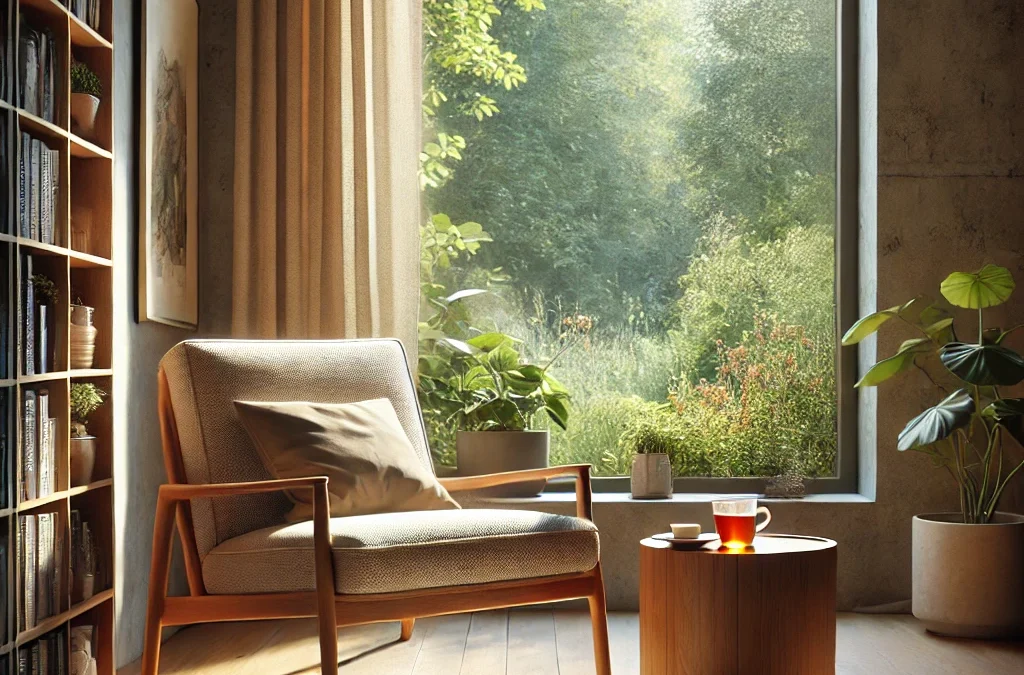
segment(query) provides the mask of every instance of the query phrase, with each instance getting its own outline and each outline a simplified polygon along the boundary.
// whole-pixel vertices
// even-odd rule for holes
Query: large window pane
[[[818,0],[425,0],[425,138],[422,179],[428,220],[424,230],[422,372],[424,409],[434,449],[442,463],[454,461],[455,409],[444,388],[459,353],[441,335],[461,339],[492,330],[519,338],[518,351],[540,366],[557,356],[551,370],[573,395],[567,429],[553,434],[552,462],[592,462],[600,475],[627,475],[634,451],[668,451],[678,476],[769,476],[787,472],[816,477],[836,475],[837,435],[835,359],[836,31],[834,2]],[[448,301],[453,292],[468,289],[487,291]],[[451,227],[463,225],[461,242]]]

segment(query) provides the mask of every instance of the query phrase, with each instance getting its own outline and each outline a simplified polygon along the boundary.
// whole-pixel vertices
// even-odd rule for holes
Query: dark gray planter
[[[548,467],[549,456],[549,431],[459,431],[457,435],[457,452],[458,476],[469,476]],[[538,480],[485,489],[480,492],[489,496],[510,497],[533,497],[542,493],[547,480]]]

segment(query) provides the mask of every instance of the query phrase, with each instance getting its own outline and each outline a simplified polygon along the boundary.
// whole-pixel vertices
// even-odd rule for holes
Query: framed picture
[[[198,8],[196,0],[145,0],[142,4],[139,167],[140,171],[139,294],[139,319],[195,329],[198,323]]]

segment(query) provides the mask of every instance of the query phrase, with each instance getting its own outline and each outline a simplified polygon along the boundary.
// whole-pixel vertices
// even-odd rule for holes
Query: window
[[[513,337],[518,354],[550,370],[572,395],[567,430],[552,429],[552,463],[591,462],[598,477],[626,476],[635,451],[668,452],[680,486],[699,489],[693,478],[732,478],[737,484],[786,473],[811,478],[817,491],[853,488],[856,457],[839,449],[856,413],[844,392],[856,364],[836,347],[840,308],[855,314],[857,301],[836,293],[857,262],[845,243],[856,242],[855,157],[842,151],[856,116],[840,115],[844,98],[855,113],[855,65],[841,54],[856,48],[855,17],[844,22],[835,2],[820,0],[425,0],[424,148],[420,168],[425,208],[421,342],[421,398],[434,452],[443,464],[454,461],[454,424],[466,392],[450,396],[451,375],[468,371],[459,348],[470,337],[494,331]]]

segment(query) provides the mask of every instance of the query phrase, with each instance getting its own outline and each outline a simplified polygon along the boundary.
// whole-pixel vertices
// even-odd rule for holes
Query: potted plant
[[[71,439],[70,450],[70,479],[72,487],[86,485],[91,482],[95,463],[96,437],[89,434],[86,425],[89,416],[101,406],[106,393],[93,383],[73,383],[70,389]]]
[[[59,301],[59,294],[56,284],[49,278],[42,274],[33,274],[31,279],[35,301],[38,322],[35,329],[36,367],[36,373],[45,373],[52,370],[52,362],[50,358],[50,326],[53,309]]]
[[[96,339],[98,331],[94,324],[94,308],[83,304],[81,298],[76,298],[75,302],[70,305],[70,365],[71,369],[87,369],[92,368],[94,361]]]
[[[544,367],[523,362],[518,346],[520,341],[502,333],[492,332],[478,335],[465,341],[449,338],[440,340],[453,350],[452,365],[455,374],[443,381],[435,381],[435,393],[449,401],[454,409],[452,421],[457,424],[456,452],[458,475],[473,475],[547,467],[549,453],[549,430],[536,428],[537,417],[545,413],[558,427],[566,428],[569,414],[569,392],[550,373],[551,366],[574,342],[566,342],[555,356]],[[520,497],[537,496],[543,489],[547,481],[541,480],[493,488],[489,494]]]
[[[102,86],[98,76],[85,63],[75,60],[71,64],[70,76],[71,82],[71,98],[70,115],[78,133],[84,136],[92,134],[102,95]]]
[[[976,273],[953,272],[941,284],[941,294],[952,306],[977,312],[978,341],[967,343],[958,339],[952,312],[922,297],[862,318],[843,337],[843,345],[855,344],[891,321],[912,327],[916,336],[903,342],[895,354],[878,362],[864,374],[857,386],[874,386],[914,367],[925,369],[926,359],[936,357],[943,370],[932,381],[945,390],[941,401],[908,422],[898,438],[898,451],[914,450],[928,455],[936,466],[947,471],[958,488],[960,512],[923,514],[913,518],[912,537],[913,579],[913,612],[929,631],[954,636],[996,638],[1021,634],[1024,622],[1024,516],[996,510],[1006,487],[1024,467],[1020,445],[1024,437],[1024,398],[1005,398],[1002,389],[1024,381],[1024,358],[1004,344],[1005,338],[1022,325],[1006,330],[985,326],[983,310],[1006,302],[1016,285],[1008,269],[988,264]]]
[[[676,441],[671,431],[658,424],[657,419],[643,421],[628,435],[621,440],[632,447],[633,453],[630,480],[631,496],[636,499],[655,499],[671,497],[673,489],[673,480],[670,456],[670,451]]]

